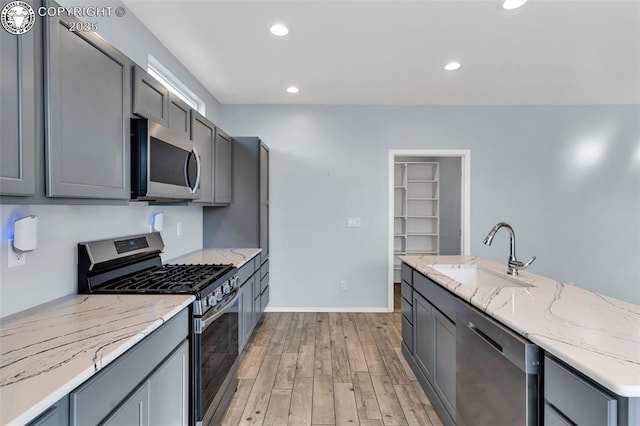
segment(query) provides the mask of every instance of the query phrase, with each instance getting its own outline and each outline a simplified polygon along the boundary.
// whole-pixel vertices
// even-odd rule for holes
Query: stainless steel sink
[[[465,286],[482,287],[534,287],[529,283],[522,277],[515,278],[506,274],[501,274],[474,264],[464,265],[444,265],[439,264],[431,266],[432,268]]]

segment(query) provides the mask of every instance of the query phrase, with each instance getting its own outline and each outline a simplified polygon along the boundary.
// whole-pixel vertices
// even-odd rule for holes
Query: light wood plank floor
[[[401,353],[401,313],[397,310],[393,313],[372,314],[366,313],[267,313],[244,352],[239,371],[239,387],[223,421],[223,425],[406,425],[433,426],[442,424]]]

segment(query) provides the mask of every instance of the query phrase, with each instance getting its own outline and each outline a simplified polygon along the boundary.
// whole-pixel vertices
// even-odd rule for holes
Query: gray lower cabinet
[[[455,312],[456,298],[433,282],[404,263],[400,274],[403,278],[401,283],[402,299],[402,325],[403,351],[426,393],[432,401],[435,408],[444,424],[455,424],[456,412],[456,325],[449,313]]]
[[[94,33],[69,30],[71,23],[78,20],[65,16],[46,18],[45,55],[45,128],[46,150],[46,196],[55,197],[121,199],[128,200],[130,196],[130,165],[131,62],[127,57]],[[52,1],[48,6],[57,7]]]
[[[249,340],[254,328],[254,297],[253,295],[255,284],[257,274],[253,273],[250,278],[246,279],[241,285],[240,289],[239,302],[240,313],[239,318],[239,351],[241,351]],[[253,265],[253,261],[250,261],[251,265]]]
[[[69,397],[66,396],[50,407],[37,418],[28,424],[28,426],[65,426],[69,424]]]
[[[570,421],[565,424],[575,424],[587,426],[618,426],[618,402],[616,397],[600,387],[581,376],[551,357],[545,355],[544,364],[544,399],[549,408],[544,407],[545,424],[563,424],[559,420]],[[628,421],[620,424],[628,424]]]
[[[6,31],[0,31],[0,49],[2,56],[0,67],[0,195],[14,195],[27,196],[35,194],[36,186],[35,161],[36,137],[35,133],[36,123],[36,101],[35,94],[36,78],[40,79],[40,74],[36,70],[36,41],[39,34],[37,23],[32,30],[22,35],[13,35]],[[28,1],[32,6],[34,2]]]
[[[185,309],[100,372],[69,394],[70,426],[83,426],[100,424],[121,425],[187,425],[188,419],[189,354],[187,337],[188,329],[188,310]]]
[[[217,127],[216,132],[214,148],[214,205],[227,205],[231,203],[232,197],[232,139],[225,133]]]

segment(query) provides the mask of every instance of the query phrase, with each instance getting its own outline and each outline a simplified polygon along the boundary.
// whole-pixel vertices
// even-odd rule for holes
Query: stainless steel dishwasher
[[[540,351],[537,346],[460,300],[457,307],[456,346],[456,402],[457,406],[456,419],[457,426],[517,426],[521,425],[535,426],[539,425],[540,375]]]

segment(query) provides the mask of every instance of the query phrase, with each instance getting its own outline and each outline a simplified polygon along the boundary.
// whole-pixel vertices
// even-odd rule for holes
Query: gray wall
[[[232,135],[259,135],[271,147],[271,307],[387,307],[388,205],[388,149],[471,149],[471,253],[505,263],[509,252],[507,235],[498,235],[492,247],[485,247],[480,241],[497,221],[507,221],[516,228],[519,257],[539,256],[530,270],[640,305],[640,106],[465,107],[255,106],[223,105],[222,124]],[[362,217],[362,228],[346,228],[348,216]],[[348,281],[348,291],[340,291],[340,280]]]

